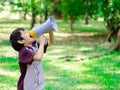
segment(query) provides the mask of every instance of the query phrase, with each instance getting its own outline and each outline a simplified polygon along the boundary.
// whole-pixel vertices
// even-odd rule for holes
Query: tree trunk
[[[55,0],[54,2],[53,9],[53,13],[55,17],[55,18],[60,19],[62,18],[62,15],[61,10],[60,12],[57,8],[59,7],[60,3],[60,1],[59,0]]]
[[[48,9],[46,4],[45,11],[45,16],[44,20],[46,21],[48,17]]]
[[[55,9],[54,10],[54,15],[56,19],[61,19],[62,18],[62,14],[59,10]]]
[[[25,7],[24,16],[24,20],[28,19],[26,17],[27,13],[27,9]]]
[[[88,22],[88,8],[89,4],[88,6],[88,0],[86,0],[87,8],[86,6],[85,18],[85,23],[87,26]]]
[[[33,0],[31,1],[32,5],[32,17],[31,28],[33,28],[36,21],[36,9],[35,4],[35,0]]]
[[[38,15],[40,16],[40,23],[42,23],[42,14]]]
[[[87,26],[88,22],[88,9],[85,14],[85,23]]]
[[[116,42],[112,49],[113,50],[120,51],[120,28],[117,34]]]
[[[36,16],[33,12],[32,15],[32,17],[31,28],[33,28],[36,21]]]
[[[74,21],[72,17],[70,20],[70,30],[73,30],[73,25]]]

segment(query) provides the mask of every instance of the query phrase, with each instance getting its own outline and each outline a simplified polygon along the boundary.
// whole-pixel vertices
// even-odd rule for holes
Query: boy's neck
[[[32,44],[24,44],[24,46],[27,46],[32,47]]]

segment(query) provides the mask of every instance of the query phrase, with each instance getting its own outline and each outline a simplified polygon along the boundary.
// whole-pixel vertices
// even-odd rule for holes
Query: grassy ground
[[[74,23],[74,31],[70,31],[69,29],[69,25],[67,22],[57,21],[59,28],[59,32],[55,34],[55,45],[50,47],[49,47],[47,52],[44,56],[43,65],[45,75],[46,83],[47,84],[45,89],[43,90],[99,90],[119,90],[120,88],[120,55],[119,57],[120,52],[109,52],[108,49],[109,45],[106,40],[107,31],[105,30],[103,22],[90,21],[90,24],[86,26],[83,21]],[[11,47],[9,41],[8,43],[9,35],[12,31],[13,30],[18,27],[23,27],[28,30],[29,30],[29,26],[30,22],[28,21],[13,20],[1,19],[0,22],[0,53],[0,90],[16,90],[17,81],[19,77],[20,73],[19,74],[18,59],[18,53],[14,51]],[[100,53],[105,53],[104,55],[100,56],[98,56],[102,54]]]

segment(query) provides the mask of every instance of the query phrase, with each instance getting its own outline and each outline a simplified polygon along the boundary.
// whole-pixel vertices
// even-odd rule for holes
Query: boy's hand
[[[48,46],[50,46],[54,44],[54,35],[52,31],[50,32],[49,33],[49,39]]]
[[[44,44],[45,40],[45,37],[42,35],[39,37],[40,43]]]

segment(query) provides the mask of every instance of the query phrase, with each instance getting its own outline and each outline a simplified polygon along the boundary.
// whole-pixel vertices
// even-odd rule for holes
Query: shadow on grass
[[[54,61],[50,60],[48,60],[44,61],[44,66],[46,78],[47,84],[48,84],[45,90],[49,89],[62,90],[78,90],[76,89],[89,90],[87,89],[94,90],[98,89],[105,90],[111,90],[109,89],[119,90],[120,88],[119,84],[120,82],[119,77],[120,79],[120,72],[119,74],[120,64],[120,60],[119,62],[118,57],[112,58],[111,59],[109,55],[104,56],[104,58],[99,58],[99,60],[95,60],[95,59],[91,61],[91,60],[87,62],[88,61],[82,63],[82,65],[80,64],[81,65],[77,64],[80,62],[64,62],[62,61],[60,65],[60,62],[56,63]],[[69,69],[69,67],[66,71],[65,69],[67,66],[67,64],[70,64],[72,68],[73,67],[77,66],[80,68],[75,68],[79,71],[78,72],[74,71],[74,72]],[[84,70],[82,71],[79,69],[82,69],[83,67],[87,69],[88,67],[88,70]],[[115,53],[111,55],[115,56],[116,55],[117,57],[118,53]],[[64,65],[66,65],[66,67],[61,67],[62,63]],[[71,64],[72,63],[74,64]]]
[[[114,56],[114,57],[115,58],[110,58],[110,55],[107,55],[103,57],[105,58],[100,58],[96,61],[94,58],[95,61],[88,62],[90,63],[88,64],[84,64],[86,68],[87,67],[92,69],[82,72],[88,76],[92,76],[91,77],[87,77],[87,81],[85,80],[86,83],[93,83],[104,86],[104,89],[107,90],[111,89],[118,90],[120,89],[119,82],[120,84],[120,79],[119,81],[120,75],[119,71],[120,67],[120,61],[119,61],[117,56],[118,54],[117,52],[116,57],[113,55],[116,55],[115,54],[115,53],[111,55]],[[90,80],[93,79],[92,81]]]
[[[7,83],[10,87],[11,85],[13,86],[11,87],[16,86],[17,83],[15,81],[18,79],[14,78],[14,75],[13,77],[9,77],[9,75],[0,75],[1,79],[0,77],[0,82],[3,82],[0,84],[1,87],[1,84],[5,87],[4,84],[6,85]]]
[[[0,90],[15,90],[17,89],[17,78],[14,78],[14,76],[12,77],[7,76],[9,75],[1,75],[0,73]],[[13,88],[14,88],[15,89],[13,89]]]
[[[43,65],[43,66],[45,70],[44,69],[45,73],[45,76],[47,84],[46,88],[44,89],[46,90],[50,90],[48,89],[53,90],[75,90],[75,87],[80,84],[80,80],[81,82],[80,78],[77,78],[73,76],[72,77],[73,73],[68,71],[63,70],[56,66],[49,64],[49,62],[47,62],[48,60],[44,62]]]
[[[58,45],[64,45],[62,44],[67,45],[77,45],[75,46],[80,45],[84,45],[82,44],[87,45],[91,45],[89,46],[98,44],[102,43],[107,42],[106,38],[107,36],[107,34],[102,34],[96,33],[98,34],[94,33],[80,33],[77,35],[71,34],[67,35],[67,34],[62,33],[59,35],[55,35],[55,44]]]
[[[47,85],[45,90],[51,89],[54,90],[75,90],[80,89],[82,88],[78,88],[83,85],[87,84],[89,83],[84,81],[86,80],[87,82],[87,78],[85,79],[86,78],[82,79],[84,78],[79,74],[82,72],[78,72],[76,73],[72,72],[69,70],[67,70],[67,71],[59,67],[57,67],[53,65],[49,65],[49,64],[47,61],[44,65],[45,70],[46,78]],[[91,82],[90,85],[92,82],[91,80]]]
[[[19,61],[15,58],[17,57],[0,57],[0,90],[14,90],[11,88],[16,88],[17,87],[18,73],[19,68],[17,62]]]
[[[80,64],[79,66],[79,62],[71,62],[60,61],[58,62],[51,59],[50,60],[46,59],[43,61],[43,65],[45,73],[45,77],[46,79],[47,85],[45,89],[46,90],[68,90],[87,89],[85,90],[90,89],[94,90],[97,89],[102,89],[106,90],[113,89],[119,90],[120,88],[119,86],[120,80],[119,81],[120,76],[119,72],[120,66],[120,61],[116,60],[119,58],[117,57],[116,56],[120,53],[113,53],[112,56],[115,57],[114,60],[108,55],[104,56],[104,58],[98,58],[100,59],[96,61],[95,59],[84,63],[80,62],[82,65]],[[7,72],[8,70],[11,72],[17,70],[18,70],[17,62],[16,58],[10,57],[1,57],[0,60],[0,68],[1,68]],[[16,86],[16,81],[18,81],[14,78],[9,77],[9,74],[7,75],[6,76],[1,74],[1,82],[3,82],[3,86],[7,85],[6,84],[5,82],[8,82],[8,85],[11,85],[13,88],[15,84]],[[77,72],[75,70],[73,73],[69,67],[66,71],[65,68],[67,67],[61,67],[63,64],[67,66],[69,64],[73,67],[78,66],[79,68]],[[81,71],[82,67],[88,68],[90,69],[86,70]],[[4,80],[5,79],[7,80]],[[5,81],[2,81],[3,80]]]
[[[0,57],[0,68],[1,68],[7,71],[12,71],[10,72],[14,71],[18,71],[19,68],[18,63],[18,58],[16,57]]]
[[[0,63],[14,63],[18,62],[18,58],[16,57],[0,57]]]

